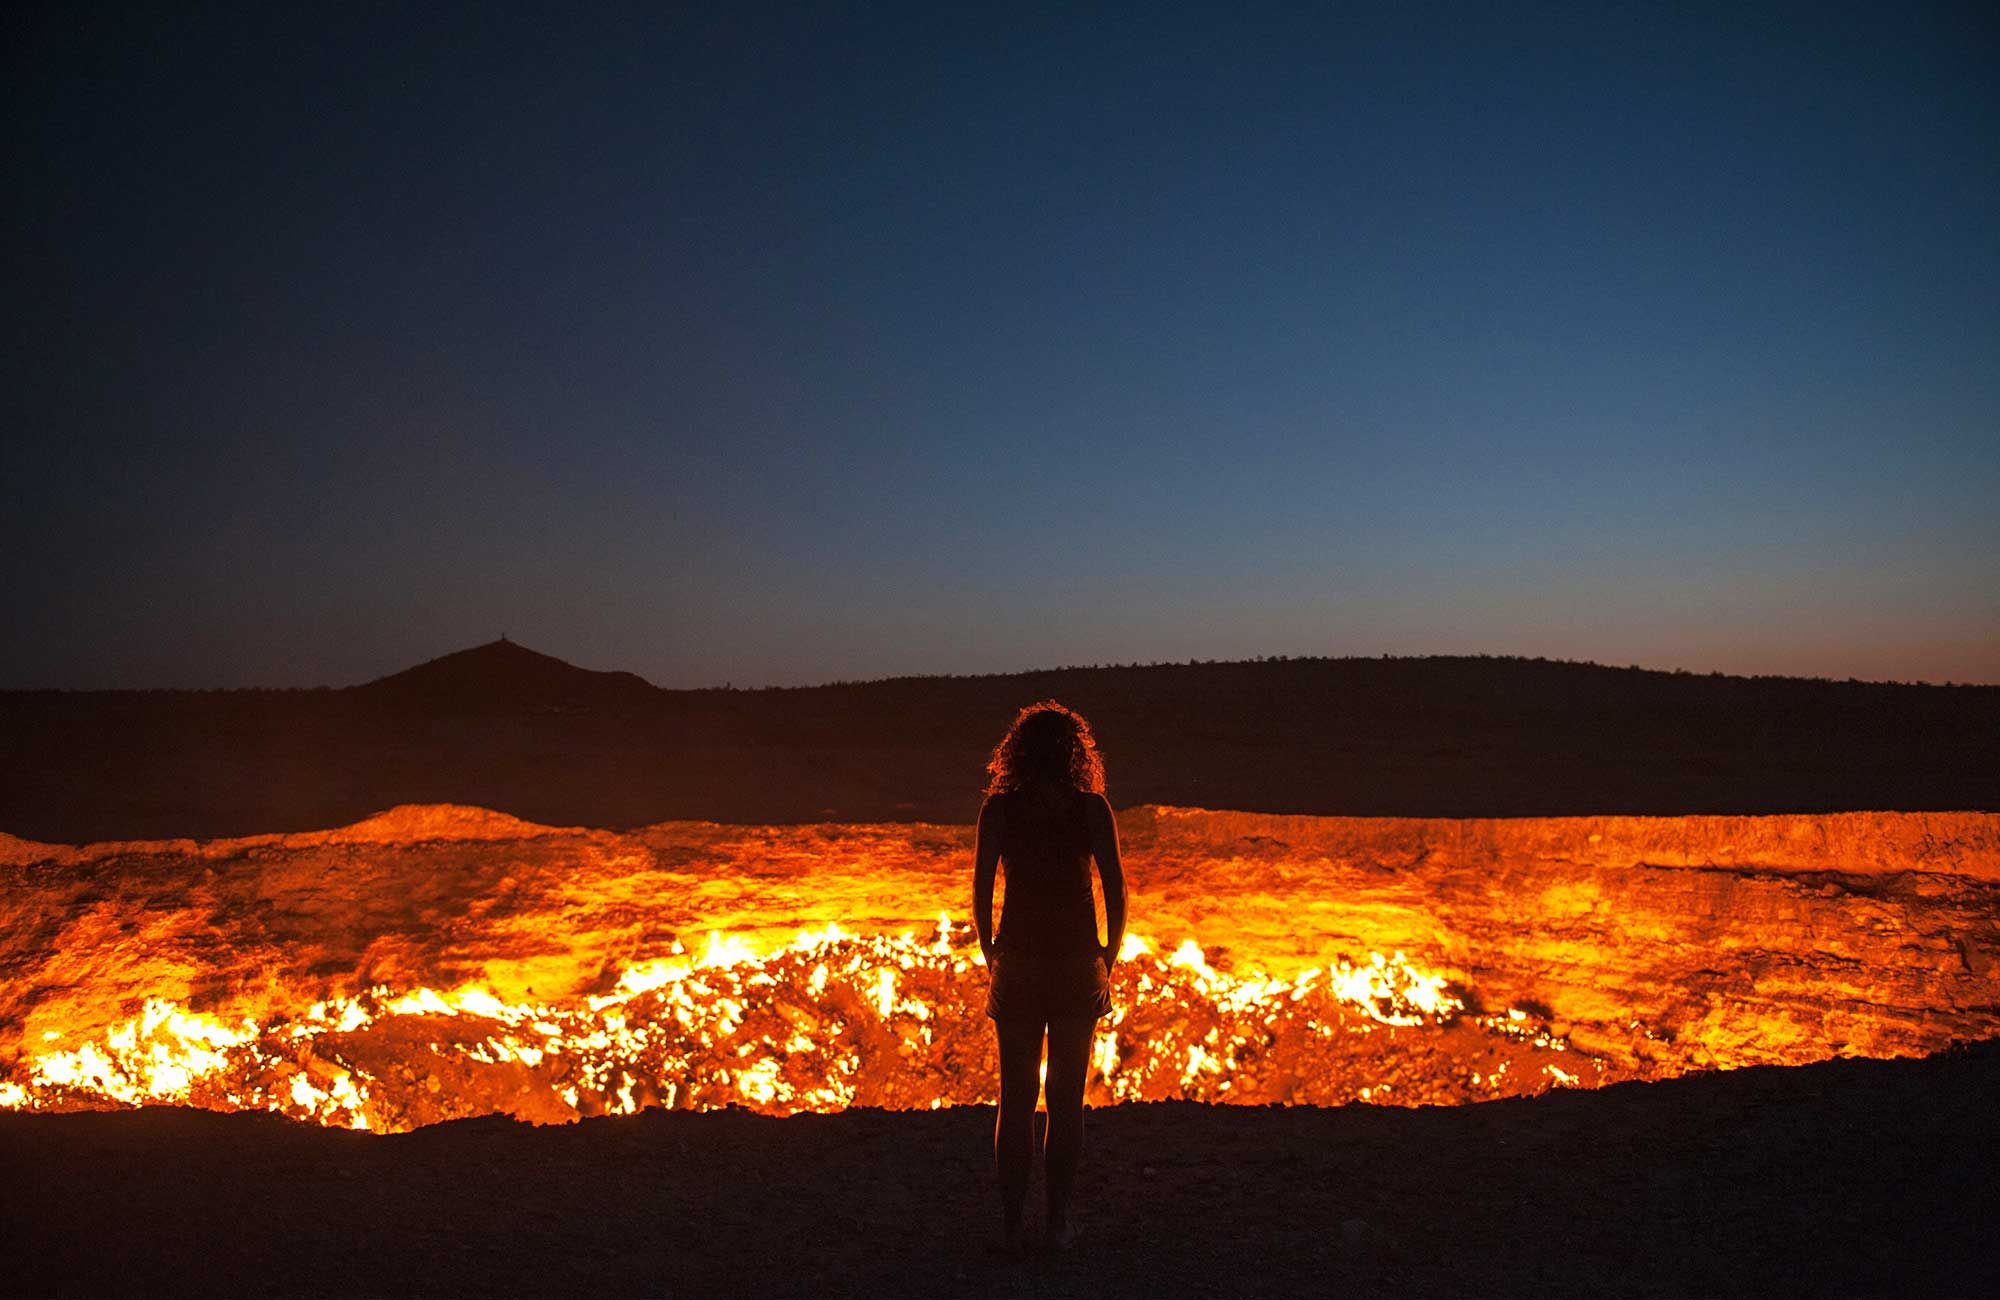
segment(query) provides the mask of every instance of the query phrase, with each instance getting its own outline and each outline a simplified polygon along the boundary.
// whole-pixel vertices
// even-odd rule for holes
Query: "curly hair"
[[[1104,792],[1104,764],[1088,720],[1051,698],[1021,708],[987,763],[987,795],[1016,791],[1035,783],[1066,785],[1087,793]]]

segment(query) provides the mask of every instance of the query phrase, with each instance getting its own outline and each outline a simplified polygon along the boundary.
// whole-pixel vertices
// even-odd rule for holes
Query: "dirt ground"
[[[5,1295],[471,1295],[847,1296],[1558,1295],[2000,1295],[1994,1154],[2000,1151],[2000,1040],[1916,1060],[1843,1060],[1794,1069],[1758,1068],[1456,1108],[1247,1108],[1159,1102],[1091,1112],[1082,1236],[1072,1252],[1007,1260],[988,1249],[996,1215],[986,1146],[990,1108],[795,1116],[661,1112],[540,1129],[504,1120],[460,1121],[390,1138],[314,1129],[269,1116],[169,1110],[69,1115],[0,1114],[0,1168],[6,1169]]]

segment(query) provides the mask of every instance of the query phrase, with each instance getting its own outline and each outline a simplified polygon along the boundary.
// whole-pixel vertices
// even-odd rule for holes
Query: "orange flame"
[[[624,970],[608,993],[565,1004],[508,1003],[483,987],[371,991],[317,1003],[296,1019],[265,1024],[212,1018],[159,1000],[101,1038],[32,1055],[0,1088],[0,1107],[49,1110],[157,1103],[273,1111],[328,1125],[396,1132],[460,1115],[505,1112],[544,1122],[658,1106],[700,1109],[739,1105],[774,1114],[865,1105],[905,1108],[991,1102],[995,1083],[991,1036],[980,1010],[986,987],[971,929],[941,914],[934,937],[852,935],[831,924],[764,956],[740,936],[711,932],[698,957],[680,947]],[[1604,1065],[1569,1048],[1523,1013],[1473,1015],[1447,979],[1396,954],[1309,968],[1286,980],[1217,971],[1191,938],[1162,960],[1149,940],[1128,934],[1115,975],[1113,1008],[1094,1046],[1090,1097],[1095,1103],[1164,1098],[1244,1102],[1461,1101],[1604,1081]]]

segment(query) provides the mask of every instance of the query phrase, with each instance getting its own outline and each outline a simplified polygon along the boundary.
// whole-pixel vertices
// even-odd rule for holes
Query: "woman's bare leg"
[[[1073,1235],[1071,1201],[1083,1140],[1083,1103],[1095,1022],[1094,1018],[1074,1018],[1050,1021],[1047,1032],[1048,1054],[1046,1093],[1048,1119],[1045,1146],[1049,1236],[1053,1244],[1065,1247]]]
[[[1003,1226],[1009,1244],[1018,1243],[1022,1232],[1025,1201],[1033,1157],[1033,1119],[1040,1087],[1044,1025],[1037,1020],[994,1020],[1000,1054],[1000,1089],[994,1148],[1003,1206]]]

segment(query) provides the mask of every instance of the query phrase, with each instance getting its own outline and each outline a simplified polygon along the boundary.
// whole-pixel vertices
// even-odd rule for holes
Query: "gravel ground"
[[[2000,1295],[2000,1224],[1995,1215],[2000,1039],[1912,1061],[1839,1060],[1801,1068],[1758,1068],[1462,1107],[1247,1108],[1156,1102],[1090,1113],[1081,1238],[1072,1252],[1010,1260],[991,1252],[990,1108],[763,1117],[741,1112],[658,1112],[541,1129],[504,1120],[459,1121],[389,1138],[318,1130],[273,1117],[165,1109],[74,1115],[0,1114],[0,1169],[7,1170],[4,1294],[881,1296],[1526,1295]]]

